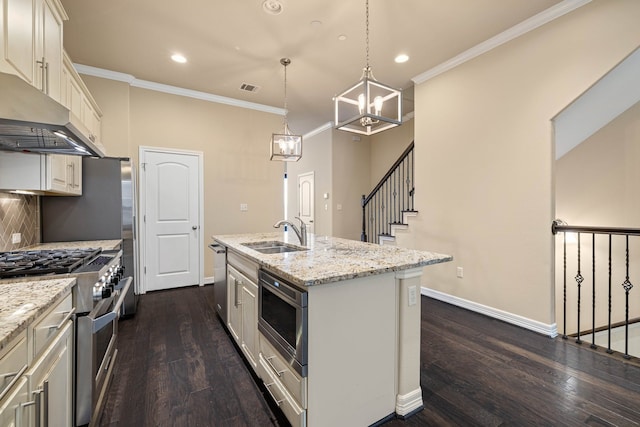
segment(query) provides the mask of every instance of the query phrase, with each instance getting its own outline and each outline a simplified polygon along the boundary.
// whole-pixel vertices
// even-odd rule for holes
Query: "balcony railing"
[[[612,330],[619,327],[624,329],[624,358],[629,359],[629,325],[640,320],[640,299],[632,297],[633,276],[638,274],[639,265],[632,262],[640,256],[640,229],[628,228],[580,226],[568,225],[560,220],[555,220],[552,226],[553,235],[562,234],[562,248],[563,316],[563,338],[567,339],[569,335],[575,336],[576,342],[582,344],[582,338],[590,341],[592,348],[596,349],[596,332],[607,332],[607,353],[613,353],[611,342]],[[585,319],[590,324],[584,329],[582,323]],[[576,316],[571,320],[568,316]]]

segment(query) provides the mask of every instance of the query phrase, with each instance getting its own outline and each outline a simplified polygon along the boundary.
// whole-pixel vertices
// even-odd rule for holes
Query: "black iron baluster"
[[[582,234],[578,233],[577,238],[578,260],[578,269],[577,274],[575,278],[578,287],[577,308],[577,336],[576,343],[581,344],[582,342],[580,338],[580,319],[581,297],[581,284],[584,279],[581,273],[581,250],[580,239],[581,235]]]
[[[613,351],[611,348],[611,324],[612,302],[612,234],[609,234],[608,263],[608,344],[606,352],[612,355]]]
[[[596,326],[595,328],[596,306],[596,286],[595,263],[595,233],[592,233],[592,338],[590,347],[593,349],[597,349],[597,345],[595,343],[595,332]]]
[[[627,234],[626,239],[626,273],[625,280],[622,285],[625,291],[625,352],[623,356],[626,359],[630,359],[631,357],[628,353],[628,337],[629,315],[629,292],[633,286],[629,279],[629,237]]]
[[[361,201],[362,215],[362,221],[361,234],[360,238],[362,242],[366,241],[366,214],[365,212],[366,208],[365,204],[366,196],[362,195]]]

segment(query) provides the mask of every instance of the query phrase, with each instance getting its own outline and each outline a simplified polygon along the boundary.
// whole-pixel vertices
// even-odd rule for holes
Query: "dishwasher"
[[[226,247],[217,243],[209,244],[209,248],[214,252],[214,291],[215,307],[218,314],[226,326],[227,320],[227,300],[226,265]]]

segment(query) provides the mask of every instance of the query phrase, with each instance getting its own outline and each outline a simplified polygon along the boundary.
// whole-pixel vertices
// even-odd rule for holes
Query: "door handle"
[[[197,224],[196,226],[195,224],[193,227],[192,225],[192,230],[197,230],[198,228]]]

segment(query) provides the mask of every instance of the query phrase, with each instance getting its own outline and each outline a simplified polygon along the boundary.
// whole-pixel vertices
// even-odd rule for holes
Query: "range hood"
[[[89,139],[89,131],[71,111],[17,76],[4,73],[0,73],[0,133],[0,150],[40,153],[51,153],[73,155],[104,157],[104,153],[97,144]]]

